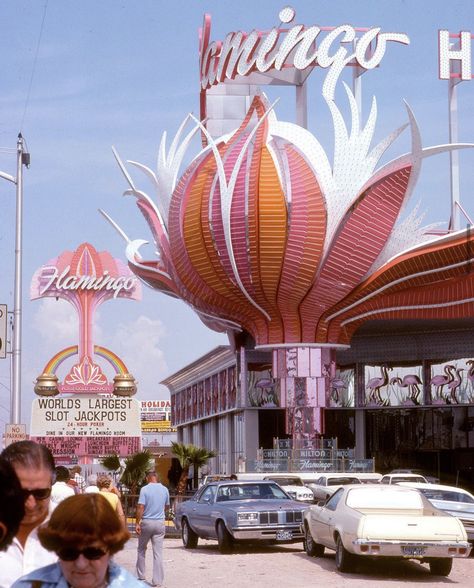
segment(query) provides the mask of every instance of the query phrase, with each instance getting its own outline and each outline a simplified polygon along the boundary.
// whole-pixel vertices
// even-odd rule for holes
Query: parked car
[[[474,496],[466,490],[456,487],[437,484],[403,483],[399,485],[416,488],[419,491],[437,508],[459,518],[464,525],[467,535],[469,541],[474,545]]]
[[[314,495],[312,490],[306,486],[298,476],[291,476],[280,474],[273,474],[265,477],[264,479],[273,481],[280,485],[294,500],[310,503],[314,502]]]
[[[307,482],[307,486],[312,490],[315,503],[323,503],[339,489],[342,485],[353,484],[362,484],[361,480],[356,474],[334,473],[321,474],[314,482]]]
[[[275,482],[259,480],[253,481],[222,481],[208,484],[199,490],[192,498],[177,505],[175,513],[175,525],[181,533],[184,548],[196,548],[199,538],[217,540],[220,553],[227,553],[231,551],[234,543],[242,542],[292,543],[303,540],[302,528],[303,512],[307,505],[295,501]]]
[[[393,474],[414,474],[423,476],[429,483],[433,483],[437,484],[440,482],[439,478],[429,473],[422,469],[412,468],[398,468],[400,469],[395,469],[388,473]]]
[[[396,485],[367,484],[343,486],[323,505],[309,507],[305,512],[303,527],[305,538],[305,548],[308,555],[321,557],[326,547],[336,551],[336,568],[342,572],[352,571],[359,557],[413,559],[429,563],[431,574],[445,576],[450,574],[453,557],[468,557],[471,550],[464,527],[458,519],[434,508],[432,504],[417,490]]]
[[[380,481],[381,484],[397,484],[401,482],[424,483],[428,483],[427,479],[423,476],[418,474],[408,473],[391,473],[383,476]]]

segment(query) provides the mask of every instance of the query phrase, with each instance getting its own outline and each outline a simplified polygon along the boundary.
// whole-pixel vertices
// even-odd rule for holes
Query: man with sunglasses
[[[20,483],[24,501],[24,515],[13,541],[6,551],[0,553],[0,588],[10,588],[14,581],[25,574],[37,568],[50,564],[57,560],[57,556],[43,548],[38,539],[38,528],[50,517],[50,498],[55,464],[53,456],[46,446],[30,441],[20,441],[11,444],[2,452],[1,457],[12,465]]]

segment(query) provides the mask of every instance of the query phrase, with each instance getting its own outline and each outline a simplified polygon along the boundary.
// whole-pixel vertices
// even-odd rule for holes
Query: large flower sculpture
[[[346,88],[352,119],[350,130],[333,100],[327,100],[334,124],[334,159],[332,167],[324,150],[312,133],[293,124],[279,122],[264,96],[255,96],[245,120],[233,134],[214,141],[199,120],[180,144],[185,120],[166,154],[166,135],[160,145],[157,173],[136,162],[128,162],[145,172],[157,188],[157,203],[137,187],[117,154],[117,159],[130,187],[125,194],[133,194],[153,233],[158,255],[155,260],[143,260],[139,249],[146,241],[132,241],[115,225],[128,242],[127,255],[131,269],[150,286],[184,300],[194,308],[206,324],[216,330],[241,331],[252,335],[256,346],[273,348],[274,374],[280,378],[281,406],[287,407],[287,432],[297,437],[325,431],[323,408],[327,405],[335,367],[334,348],[349,344],[353,332],[369,319],[446,318],[474,315],[473,235],[466,230],[435,237],[431,227],[422,227],[417,207],[402,219],[401,213],[415,185],[424,156],[473,145],[469,144],[422,148],[419,130],[411,110],[407,107],[409,122],[371,148],[376,118],[376,104],[374,99],[366,125],[362,126],[353,94]],[[411,131],[411,152],[375,169],[383,154],[408,125]],[[179,171],[187,146],[198,129],[204,136],[206,145],[178,179]]]
[[[412,151],[375,170],[378,160],[406,126],[400,128],[371,149],[376,117],[375,99],[366,125],[362,128],[354,98],[346,86],[352,114],[352,128],[348,130],[334,101],[328,101],[335,127],[335,153],[332,167],[321,145],[310,132],[293,124],[279,122],[263,96],[255,97],[245,120],[233,135],[214,141],[199,122],[178,147],[184,122],[166,156],[164,135],[160,148],[157,174],[139,163],[129,162],[146,172],[157,188],[158,203],[136,188],[124,165],[118,160],[131,187],[126,193],[136,195],[139,207],[152,229],[159,258],[144,262],[138,249],[145,241],[129,241],[127,255],[131,269],[151,286],[188,302],[208,325],[216,329],[243,330],[251,334],[258,346],[305,344],[347,344],[356,328],[366,320],[376,318],[449,318],[474,314],[474,272],[469,271],[473,258],[473,235],[466,230],[436,238],[422,227],[416,211],[396,223],[416,182],[423,157],[467,145],[448,145],[422,149],[417,123],[407,107],[412,139]],[[209,146],[201,151],[178,180],[178,172],[186,149],[197,129],[205,134]]]

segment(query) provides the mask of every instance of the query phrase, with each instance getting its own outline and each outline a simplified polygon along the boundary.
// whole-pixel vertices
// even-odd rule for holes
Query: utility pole
[[[30,155],[25,149],[24,140],[20,132],[17,141],[17,171],[16,178],[0,170],[0,177],[9,181],[16,185],[16,224],[15,247],[15,271],[14,294],[13,328],[12,347],[12,387],[11,396],[10,419],[10,424],[19,424],[21,421],[21,351],[22,317],[21,309],[22,305],[22,228],[23,206],[23,166],[29,167],[30,163]]]

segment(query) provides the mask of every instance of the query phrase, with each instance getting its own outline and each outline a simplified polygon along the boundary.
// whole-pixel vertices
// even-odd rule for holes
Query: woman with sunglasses
[[[57,554],[58,562],[34,571],[16,581],[11,588],[124,588],[143,588],[143,584],[123,568],[114,563],[110,558],[116,553],[121,550],[130,536],[107,500],[97,492],[72,496],[62,501],[53,512],[47,525],[38,530],[40,542],[44,548]]]

